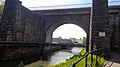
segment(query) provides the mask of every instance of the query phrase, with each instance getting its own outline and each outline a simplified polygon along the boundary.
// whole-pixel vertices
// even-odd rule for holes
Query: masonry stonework
[[[21,5],[21,2],[17,0],[6,0],[5,7],[3,14],[2,21],[0,24],[0,32],[3,32],[1,33],[0,34],[1,34],[0,39],[2,41],[10,41],[25,42],[39,42],[37,41],[41,42],[43,41],[44,43],[44,40],[42,39],[45,39],[40,37],[44,37],[42,36],[46,34],[40,33],[44,31],[44,27],[42,21],[43,23],[42,18],[42,17],[33,13],[28,9]]]
[[[93,17],[92,30],[93,28],[92,33],[92,38],[94,42],[95,40],[97,47],[103,47],[101,48],[105,47],[109,49],[110,47],[109,48],[110,44],[109,31],[108,13],[108,1],[106,0],[93,0]],[[105,34],[105,36],[101,37],[103,36],[99,36],[99,33],[101,33],[104,32]]]

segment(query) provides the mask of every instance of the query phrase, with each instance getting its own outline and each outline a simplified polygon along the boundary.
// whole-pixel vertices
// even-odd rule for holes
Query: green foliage
[[[97,65],[96,62],[96,57],[97,56],[93,55],[93,61],[94,61],[91,66],[92,67],[102,67],[102,65],[103,65],[105,61],[102,57],[98,57],[97,61]],[[76,67],[85,67],[85,62],[86,58],[85,58],[77,64]],[[91,54],[89,54],[88,57],[87,61],[88,59],[88,65],[92,64],[91,63]]]
[[[83,38],[83,44],[86,44],[86,39],[88,38],[84,37]]]
[[[4,5],[2,4],[0,4],[0,14],[4,13],[3,12]]]
[[[0,20],[2,15],[4,7],[4,2],[0,2]]]
[[[80,53],[80,55],[84,55],[86,53],[86,49],[84,48],[83,48]]]

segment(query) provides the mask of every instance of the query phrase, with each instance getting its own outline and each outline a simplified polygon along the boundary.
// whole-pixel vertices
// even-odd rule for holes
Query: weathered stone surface
[[[96,42],[97,47],[107,47],[109,50],[110,46],[109,48],[110,44],[109,41],[110,43],[109,35],[109,29],[108,14],[108,1],[106,0],[93,0],[93,16],[92,31],[92,38],[94,42]],[[105,37],[101,37],[99,36],[99,32],[105,32]]]
[[[2,18],[2,21],[0,23],[0,41],[10,41],[14,42],[12,41],[17,42],[45,42],[45,39],[43,38],[45,34],[40,32],[44,32],[44,27],[42,23],[42,17],[33,13],[28,9],[21,5],[21,2],[18,0],[6,0],[5,7]],[[7,60],[15,58],[19,57],[17,58],[21,57],[19,56],[23,57],[27,55],[32,55],[30,54],[38,53],[40,52],[38,48],[40,47],[38,47],[35,51],[33,46],[33,48],[24,48],[23,49],[21,47],[18,49],[19,48],[4,48],[2,47],[0,54],[0,61],[3,60]],[[22,49],[19,53],[18,51],[19,49]],[[33,51],[29,51],[29,49],[30,49]],[[23,53],[22,50],[25,51]],[[38,51],[38,52],[36,51],[37,49]]]
[[[108,17],[109,13],[108,15],[108,0],[93,0],[93,4],[92,19],[92,42],[93,42],[96,44],[96,48],[103,48],[104,49],[103,54],[104,52],[105,57],[110,58],[110,31],[108,19],[109,15]],[[100,35],[101,34],[103,35]]]
[[[22,6],[20,1],[16,0],[6,0],[5,9],[3,14],[2,21],[0,24],[0,32],[3,32],[1,33],[0,34],[1,34],[0,39],[2,41],[10,41],[25,42],[34,42],[43,41],[45,40],[40,40],[41,36],[45,35],[43,34],[41,34],[39,33],[44,31],[43,25],[41,25],[42,23],[41,16],[37,15],[36,15],[31,11],[23,6]],[[44,39],[43,37],[42,39]]]
[[[110,21],[108,22],[112,23],[110,25],[110,33],[111,31],[110,36],[110,40],[111,38],[110,44],[111,50],[118,52],[120,52],[119,48],[120,50],[120,40],[119,42],[120,38],[120,12],[119,12],[115,14],[111,14],[111,16],[109,18]],[[119,9],[118,8],[118,10],[119,10]]]

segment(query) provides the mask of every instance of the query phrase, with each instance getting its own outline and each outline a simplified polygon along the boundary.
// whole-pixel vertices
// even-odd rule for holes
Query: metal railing
[[[70,67],[75,67],[76,65],[77,64],[85,58],[86,59],[85,62],[85,67],[92,67],[92,65],[95,61],[96,63],[95,62],[96,66],[96,67],[100,66],[98,64],[98,57],[101,57],[99,58],[104,57],[103,50],[104,49],[99,48],[101,49],[95,49],[91,51],[84,54],[83,57],[80,58],[80,59],[73,63],[72,64]],[[91,63],[88,64],[88,57],[91,53],[91,59],[90,57]],[[97,58],[93,59],[93,55],[97,56],[95,57]]]

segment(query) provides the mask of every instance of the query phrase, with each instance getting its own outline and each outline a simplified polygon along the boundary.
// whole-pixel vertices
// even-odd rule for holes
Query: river
[[[58,64],[62,62],[64,62],[68,59],[69,59],[75,55],[79,54],[79,52],[83,49],[80,47],[74,47],[70,50],[63,50],[55,52],[49,57],[48,61],[46,61],[40,60],[32,63],[24,66],[25,67],[42,67],[40,66],[47,64],[45,65],[50,64]]]

